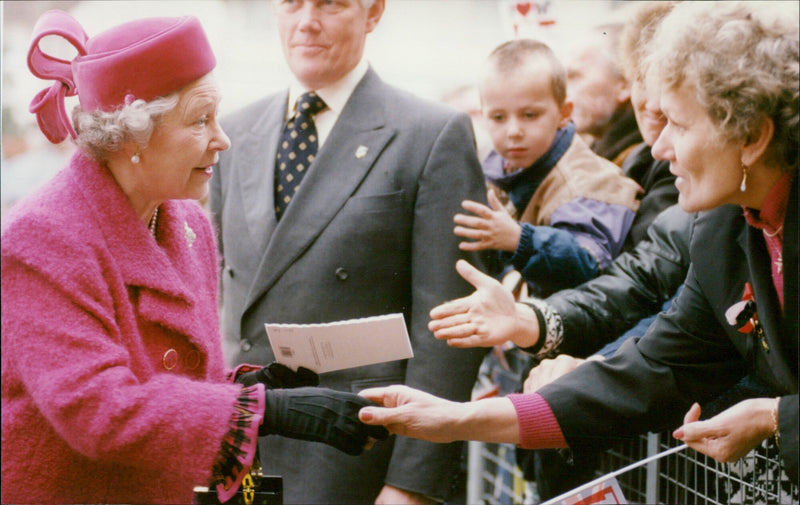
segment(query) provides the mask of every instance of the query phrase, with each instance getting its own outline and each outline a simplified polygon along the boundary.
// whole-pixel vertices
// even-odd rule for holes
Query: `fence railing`
[[[656,460],[617,476],[617,480],[628,503],[699,505],[798,505],[800,498],[798,487],[792,484],[784,471],[777,448],[770,440],[765,442],[736,463],[719,463],[708,457],[689,449]],[[469,447],[468,504],[509,505],[528,505],[540,503],[534,482],[526,482],[515,462],[514,446],[503,444],[487,444],[472,442]],[[627,442],[620,443],[602,454],[597,477],[681,444],[667,434],[649,434]]]

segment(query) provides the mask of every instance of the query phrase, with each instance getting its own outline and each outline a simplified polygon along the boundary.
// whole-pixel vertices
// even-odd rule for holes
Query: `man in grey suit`
[[[422,100],[384,84],[363,58],[365,40],[382,17],[385,0],[282,0],[275,7],[284,54],[297,81],[288,90],[252,104],[222,121],[234,147],[222,155],[211,187],[211,209],[220,233],[220,247],[224,262],[221,282],[226,356],[231,365],[242,363],[265,364],[275,359],[265,334],[264,323],[315,323],[400,312],[405,315],[414,352],[414,358],[320,375],[321,385],[354,393],[371,386],[403,383],[458,401],[468,400],[483,351],[454,349],[435,339],[427,328],[430,309],[446,300],[467,295],[471,287],[457,275],[454,265],[459,257],[481,262],[473,253],[460,253],[452,219],[464,199],[486,201],[485,186],[476,151],[469,116],[435,103]],[[451,499],[463,446],[456,444],[433,444],[400,437],[379,443],[360,457],[350,457],[324,445],[269,436],[260,440],[264,474],[283,475],[285,503],[424,503]],[[311,117],[315,130],[308,138],[320,146],[297,190],[276,218],[276,157],[283,128],[293,116],[296,96],[313,90],[326,107]]]

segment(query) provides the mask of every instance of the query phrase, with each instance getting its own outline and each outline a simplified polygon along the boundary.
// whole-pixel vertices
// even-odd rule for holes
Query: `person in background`
[[[296,80],[288,89],[259,101],[222,120],[234,146],[221,155],[211,189],[210,208],[221,235],[220,248],[224,264],[221,295],[226,357],[230,363],[273,361],[276,351],[269,346],[263,323],[316,323],[403,312],[415,358],[322,374],[319,383],[339,391],[358,391],[369,386],[402,383],[459,401],[469,399],[483,350],[456,350],[433,338],[427,327],[429,310],[442,301],[465,295],[470,287],[451,268],[459,257],[479,261],[478,255],[459,251],[451,220],[463,199],[485,201],[485,189],[469,116],[446,106],[418,98],[385,84],[363,56],[368,35],[378,26],[385,7],[384,0],[344,0],[333,2],[299,0],[273,2],[283,53]],[[376,445],[360,458],[352,458],[325,447],[313,447],[274,437],[260,441],[264,474],[283,475],[285,503],[425,503],[446,500],[465,486],[457,470],[463,444],[439,445],[403,438]],[[290,127],[304,140],[293,150]]]
[[[630,339],[608,360],[588,362],[533,393],[466,403],[447,402],[402,386],[361,392],[384,406],[363,408],[360,415],[364,422],[387,425],[391,432],[440,441],[471,439],[518,444],[527,448],[560,447],[598,449],[620,438],[676,427],[672,436],[718,461],[736,461],[771,436],[779,440],[780,456],[791,481],[798,483],[798,190],[798,107],[800,91],[800,22],[796,8],[783,2],[748,2],[704,3],[686,2],[676,6],[657,29],[648,58],[667,124],[653,147],[653,157],[668,159],[680,193],[679,204],[684,211],[700,211],[690,245],[690,268],[684,285],[668,313],[661,313],[641,339]],[[775,396],[746,399],[702,422],[700,404],[731,388],[747,372],[775,391]]]
[[[647,235],[647,231],[656,216],[668,207],[677,203],[678,193],[675,183],[675,176],[669,172],[669,163],[665,160],[654,160],[651,154],[651,147],[667,122],[660,109],[657,97],[652,91],[648,93],[645,80],[647,70],[644,60],[649,42],[663,17],[671,11],[676,2],[658,1],[639,3],[623,27],[619,47],[621,63],[625,77],[631,84],[631,102],[637,126],[643,140],[630,151],[621,165],[624,174],[643,186],[643,193],[640,206],[623,247],[623,251],[630,251]]]
[[[218,260],[211,224],[196,200],[206,194],[217,156],[231,145],[216,119],[221,95],[212,72],[217,62],[199,21],[193,17],[140,19],[122,24],[89,38],[77,20],[65,12],[52,9],[38,19],[28,55],[28,65],[35,76],[57,82],[34,97],[31,106],[42,132],[54,144],[71,137],[79,147],[68,165],[41,188],[11,208],[2,225],[2,503],[191,503],[195,486],[214,485],[221,502],[231,498],[250,469],[257,451],[257,436],[273,434],[324,442],[350,454],[359,454],[371,440],[387,437],[358,422],[357,413],[366,400],[354,394],[308,387],[279,388],[314,385],[317,376],[308,370],[295,372],[278,365],[241,368],[226,376],[223,363],[216,297]],[[42,51],[38,43],[46,36],[62,38],[74,47],[78,56],[67,62]],[[79,103],[69,121],[63,98],[77,94]]]
[[[488,206],[470,200],[461,204],[470,214],[456,213],[454,234],[465,239],[460,245],[462,249],[472,251],[499,250],[501,264],[513,266],[538,296],[573,286],[596,276],[619,252],[639,205],[637,197],[641,188],[633,181],[623,176],[618,167],[593,153],[576,133],[571,119],[572,103],[567,100],[564,68],[547,44],[529,39],[518,39],[501,44],[489,56],[480,83],[482,111],[494,148],[484,163],[484,171],[491,185]]]
[[[631,103],[631,84],[626,78],[621,67],[618,47],[623,26],[620,22],[593,27],[587,34],[570,45],[564,57],[564,63],[567,73],[568,99],[574,103],[573,117],[578,133],[588,139],[591,149],[599,155],[621,166],[634,147],[642,141]]]
[[[652,321],[659,307],[668,302],[679,286],[665,279],[682,280],[688,267],[688,259],[674,259],[672,263],[651,265],[654,258],[649,250],[666,244],[668,250],[662,254],[674,258],[684,250],[688,255],[688,246],[677,251],[672,245],[672,240],[661,240],[662,235],[686,232],[686,237],[678,237],[681,243],[688,243],[691,228],[688,224],[690,217],[679,211],[671,211],[649,238],[653,240],[635,255],[636,268],[654,272],[656,282],[665,289],[655,290],[643,286],[641,292],[646,295],[646,302],[655,304],[649,312],[630,311],[614,321],[624,323],[615,331],[602,333],[601,343],[607,343],[602,355],[610,355],[621,343],[612,344],[607,341],[631,326],[635,320],[630,318],[646,316],[627,335],[641,336]],[[674,7],[675,2],[650,2],[638,7],[623,31],[622,58],[627,76],[636,76],[632,97],[635,108],[637,122],[650,143],[654,142],[666,122],[658,106],[657,97],[647,95],[644,83],[643,59],[645,52],[641,46],[650,41],[660,20]],[[643,142],[635,155],[627,160],[632,176],[646,187],[640,208],[633,220],[632,229],[636,229],[636,239],[629,233],[624,243],[637,245],[644,238],[641,231],[668,204],[677,200],[677,189],[674,184],[675,177],[669,173],[669,162],[652,160],[648,143]],[[459,319],[448,319],[467,311],[480,317],[495,303],[482,295],[462,299],[456,304],[445,303],[440,310],[435,310],[435,317],[443,319],[432,326],[444,338],[455,338],[461,345],[468,346],[467,341],[482,342],[478,345],[500,345],[511,340],[511,336],[503,335],[491,339],[471,338],[474,327],[459,327]],[[546,345],[542,341],[537,360],[558,353],[553,344]],[[539,319],[554,325],[553,335],[562,333],[561,318],[543,318],[540,313]],[[584,356],[600,348],[596,346],[580,344],[575,348]],[[665,266],[675,262],[684,267],[677,272]],[[569,370],[564,365],[566,356],[559,359],[559,371]],[[661,281],[659,268],[665,268]],[[552,331],[545,329],[542,333],[549,336]],[[588,331],[577,331],[578,335],[588,334]],[[463,267],[458,271],[465,272],[469,268]],[[666,293],[667,299],[657,296]],[[538,331],[533,341],[538,342]],[[573,360],[575,365],[582,360]]]

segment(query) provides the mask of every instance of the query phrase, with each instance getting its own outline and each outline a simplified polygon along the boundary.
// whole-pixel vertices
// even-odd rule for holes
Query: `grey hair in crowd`
[[[632,12],[620,35],[619,48],[620,59],[624,74],[629,81],[643,81],[646,73],[646,67],[643,63],[649,43],[656,31],[662,19],[673,9],[677,2],[671,1],[651,1],[638,3]]]
[[[593,26],[587,40],[594,44],[595,54],[597,58],[595,62],[603,66],[611,75],[622,80],[627,80],[622,63],[619,56],[620,50],[621,35],[625,26],[623,23],[615,22]]]
[[[85,113],[78,105],[73,110],[72,118],[77,134],[75,142],[81,150],[99,162],[103,163],[107,161],[110,154],[121,150],[126,142],[131,141],[143,148],[148,144],[158,118],[174,109],[178,103],[181,96],[177,93],[173,93],[165,97],[160,97],[148,102],[141,100],[135,100],[114,111],[107,112],[99,110]]]
[[[696,88],[696,98],[715,124],[724,140],[746,140],[754,137],[766,116],[772,119],[775,129],[768,153],[769,161],[781,166],[786,171],[798,170],[798,105],[800,94],[800,16],[795,2],[756,2],[684,2],[678,5],[665,17],[652,41],[648,61],[655,74],[657,85],[676,90],[685,84]]]

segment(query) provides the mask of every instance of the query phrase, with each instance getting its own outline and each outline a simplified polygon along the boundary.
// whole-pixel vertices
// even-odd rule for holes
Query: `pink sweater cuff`
[[[511,394],[507,395],[514,406],[517,414],[520,432],[520,440],[519,447],[526,449],[568,448],[568,446],[554,414],[545,399],[538,393],[530,394]]]

